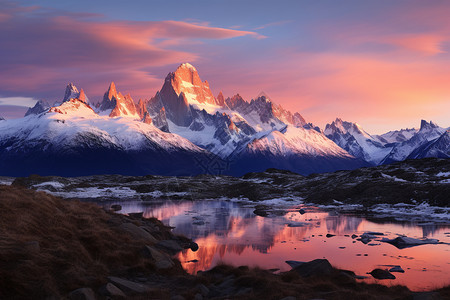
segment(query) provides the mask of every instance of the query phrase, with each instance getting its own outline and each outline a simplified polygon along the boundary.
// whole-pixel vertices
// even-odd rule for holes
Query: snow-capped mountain
[[[324,134],[342,148],[348,151],[352,155],[358,158],[360,158],[374,165],[376,165],[389,153],[392,148],[385,145],[362,129],[362,127],[356,123],[346,122],[339,118],[338,118],[330,124],[327,124],[324,131]]]
[[[418,151],[414,156],[418,156],[426,149],[425,145],[432,141],[437,139],[443,135],[446,131],[446,129],[440,127],[431,121],[429,122],[422,120],[421,123],[420,130],[409,139],[403,142],[398,143],[394,146],[390,152],[380,163],[386,164],[399,161],[402,161],[408,158],[413,152]],[[445,145],[440,145],[444,152],[448,152],[448,148],[450,148],[450,144]],[[444,137],[443,142],[447,141]],[[425,148],[421,148],[423,145]]]
[[[418,130],[414,128],[408,129],[409,128],[405,129],[398,130],[392,131],[390,131],[381,135],[375,135],[374,137],[378,139],[381,143],[386,144],[398,143],[403,142],[410,139],[413,135],[417,133]]]
[[[270,168],[276,168],[290,170],[296,170],[302,174],[307,174],[315,172],[323,172],[330,169],[340,170],[357,168],[363,166],[368,166],[368,164],[354,157],[325,136],[324,134],[313,129],[306,129],[302,127],[296,127],[292,125],[287,125],[285,129],[281,131],[274,130],[269,134],[261,138],[254,140],[247,145],[245,149],[236,155],[231,161],[235,161],[236,167],[256,171],[260,171]]]
[[[154,125],[162,130],[181,135],[200,147],[206,149],[224,159],[241,151],[254,140],[265,136],[275,130],[279,131],[284,129],[288,124],[297,127],[301,127],[306,124],[304,118],[298,113],[293,114],[279,105],[275,105],[264,93],[249,102],[245,100],[238,94],[232,97],[225,98],[221,91],[215,99],[207,81],[202,81],[195,67],[186,63],[180,65],[176,71],[168,74],[162,87],[151,100],[146,103],[146,107],[153,121]]]
[[[442,158],[450,158],[450,130],[446,130],[440,137],[433,140],[413,150],[407,159],[416,159],[433,157]]]
[[[5,119],[5,117],[4,119],[1,115],[0,117],[0,121],[4,121]]]
[[[112,117],[99,115],[85,102],[77,98],[65,99],[61,105],[52,107],[48,111],[37,114],[32,114],[24,118],[5,121],[0,123],[0,175],[20,176],[32,174],[49,175],[63,175],[67,176],[110,173],[131,174],[149,174],[186,175],[204,173],[203,169],[198,165],[198,161],[208,161],[213,160],[214,156],[183,138],[177,135],[163,132],[152,125],[127,117]],[[111,113],[120,106],[120,100],[125,99],[121,97],[116,97],[117,103],[111,107]]]
[[[422,122],[421,129],[410,138],[413,130],[403,130],[373,137],[363,130],[359,125],[337,119],[323,130],[308,122],[298,113],[293,113],[276,104],[264,92],[248,102],[238,94],[226,98],[221,91],[215,98],[207,81],[202,81],[195,67],[186,63],[180,65],[176,71],[168,74],[161,89],[149,100],[140,99],[136,105],[129,93],[123,96],[112,82],[96,106],[89,101],[84,91],[71,83],[67,85],[63,99],[51,106],[41,100],[21,119],[0,121],[0,175],[22,176],[34,173],[44,175],[50,174],[70,176],[107,173],[136,174],[190,175],[204,173],[222,173],[236,175],[272,168],[281,168],[304,174],[354,168],[411,157],[446,156],[448,152],[448,132],[432,123]]]

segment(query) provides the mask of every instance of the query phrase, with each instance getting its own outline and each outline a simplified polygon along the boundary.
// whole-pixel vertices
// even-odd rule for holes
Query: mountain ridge
[[[121,173],[130,172],[160,174],[200,174],[214,171],[237,175],[269,168],[281,168],[304,174],[358,168],[387,162],[387,157],[400,147],[400,142],[389,143],[389,139],[401,138],[404,144],[420,133],[420,143],[413,144],[416,148],[435,139],[443,133],[442,129],[432,122],[423,121],[420,130],[413,134],[409,131],[394,132],[389,136],[372,136],[356,123],[347,122],[338,118],[326,127],[323,131],[312,123],[307,123],[300,113],[287,110],[275,103],[262,91],[256,99],[245,100],[238,94],[226,98],[221,91],[215,98],[208,82],[201,79],[196,68],[185,62],[173,72],[168,73],[160,90],[148,100],[140,99],[136,104],[129,94],[124,95],[118,91],[115,83],[111,82],[101,101],[95,105],[90,102],[83,89],[78,89],[72,82],[67,85],[62,102],[53,105],[40,101],[26,112],[27,127],[18,121],[0,123],[0,152],[3,156],[0,165],[11,167],[4,157],[20,163],[20,158],[41,155],[39,147],[61,153],[75,155],[82,162],[81,152],[95,163],[96,152],[101,153],[106,157],[102,170]],[[427,155],[448,152],[447,139],[443,138]],[[114,169],[114,157],[120,158],[125,163]],[[176,163],[185,171],[177,172]],[[415,148],[411,148],[404,158],[408,157]],[[70,129],[60,124],[71,124]],[[412,134],[411,139],[406,139],[405,135]],[[55,140],[60,141],[60,145],[53,144]],[[91,173],[95,170],[87,165]],[[31,165],[36,163],[25,160]],[[43,161],[50,159],[44,156]],[[20,149],[25,143],[27,147]]]

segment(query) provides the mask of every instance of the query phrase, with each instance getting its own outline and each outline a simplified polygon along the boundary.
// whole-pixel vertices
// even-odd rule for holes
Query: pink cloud
[[[185,50],[184,45],[198,43],[208,39],[228,39],[247,36],[258,40],[264,37],[254,32],[208,26],[207,24],[176,21],[141,22],[133,21],[102,21],[101,16],[86,14],[60,14],[56,18],[50,13],[35,7],[22,7],[8,3],[0,16],[0,66],[7,77],[0,80],[0,92],[5,93],[17,93],[18,89],[24,95],[59,97],[54,92],[56,86],[60,86],[62,91],[68,81],[78,82],[91,95],[100,96],[107,87],[108,81],[115,80],[123,90],[132,91],[135,97],[150,97],[162,84],[161,80],[156,88],[155,75],[149,71],[164,66],[171,66],[186,61],[194,62],[198,60],[198,53]],[[165,74],[172,69],[166,68]]]
[[[408,34],[402,36],[387,38],[385,41],[388,43],[414,51],[415,51],[429,55],[434,55],[446,52],[442,48],[443,43],[449,40],[449,38],[441,35],[435,34]]]

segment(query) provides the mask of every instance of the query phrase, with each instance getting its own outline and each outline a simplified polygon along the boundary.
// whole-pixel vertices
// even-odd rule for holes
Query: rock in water
[[[301,264],[294,268],[294,269],[300,276],[305,277],[306,277],[331,274],[333,270],[333,268],[327,259],[317,259],[312,261]]]
[[[392,267],[390,270],[389,268],[389,272],[398,272],[402,273],[406,272],[400,267],[402,266],[396,266]]]
[[[440,240],[434,239],[426,239],[422,240],[409,237],[402,236],[394,239],[390,239],[384,238],[380,241],[384,242],[389,243],[400,249],[402,249],[415,246],[427,244],[438,244]]]
[[[371,274],[374,278],[382,280],[385,279],[396,279],[396,277],[388,271],[387,270],[379,269],[374,269],[368,274]]]

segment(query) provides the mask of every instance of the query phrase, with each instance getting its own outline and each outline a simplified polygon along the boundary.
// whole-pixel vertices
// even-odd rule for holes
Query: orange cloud
[[[420,52],[429,55],[433,55],[446,52],[442,50],[442,44],[449,39],[444,36],[433,34],[410,34],[407,35],[386,39],[386,42],[414,51]]]
[[[0,53],[0,65],[4,73],[9,75],[0,81],[0,91],[5,94],[10,93],[26,95],[38,89],[39,94],[32,95],[37,97],[46,96],[55,97],[55,87],[60,86],[62,90],[68,81],[78,82],[88,94],[102,95],[110,80],[116,81],[123,90],[132,91],[135,96],[148,98],[153,95],[161,83],[160,77],[157,86],[154,72],[150,73],[150,69],[171,65],[177,65],[181,62],[187,61],[194,62],[198,60],[199,54],[188,50],[183,46],[208,40],[220,40],[246,36],[257,39],[264,37],[255,32],[215,27],[199,23],[195,24],[179,21],[104,21],[101,16],[86,14],[59,13],[56,17],[35,7],[21,7],[9,3],[0,14],[0,38],[1,42]],[[172,68],[165,68],[164,75],[157,74],[161,77],[168,73]]]

